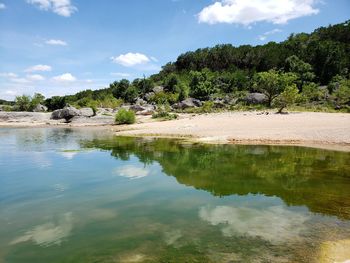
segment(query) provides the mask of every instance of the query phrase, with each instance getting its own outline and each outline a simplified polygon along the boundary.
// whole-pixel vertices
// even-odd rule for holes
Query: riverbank
[[[350,151],[350,114],[340,113],[324,113],[306,112],[283,114],[275,114],[271,112],[225,112],[200,115],[191,115],[183,116],[178,120],[159,122],[147,122],[126,127],[116,128],[118,135],[148,136],[163,137],[173,137],[190,138],[195,141],[210,143],[262,144],[299,145],[347,151]]]
[[[112,125],[113,121],[113,116],[100,116],[88,118],[78,118],[70,123],[59,121],[50,120],[49,113],[17,113],[16,118],[8,119],[0,116],[0,127],[89,127],[93,126],[98,127],[102,126],[113,131],[118,135],[129,136],[139,136],[185,138],[190,139],[195,142],[216,143],[257,144],[300,145],[346,151],[350,151],[350,114],[340,113],[295,112],[287,114],[275,114],[272,112],[257,112],[231,112],[204,114],[200,115],[188,114],[180,114],[179,119],[170,121],[160,121],[152,119],[151,116],[138,116],[138,123],[131,125],[124,125],[120,126]]]

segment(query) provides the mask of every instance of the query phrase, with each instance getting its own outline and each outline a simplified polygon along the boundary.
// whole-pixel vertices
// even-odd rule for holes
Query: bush
[[[136,122],[135,114],[132,110],[120,109],[116,115],[115,120],[116,123],[119,124],[132,124]]]
[[[178,101],[179,96],[180,95],[176,93],[174,94],[172,93],[161,92],[154,94],[149,100],[150,102],[154,102],[154,103],[162,105],[163,104],[172,104]]]
[[[172,114],[166,111],[161,111],[154,113],[152,116],[152,118],[158,118],[166,120],[171,120],[179,118],[177,114]]]
[[[291,85],[286,87],[285,89],[274,101],[275,107],[276,105],[279,109],[278,108],[278,113],[282,113],[283,109],[295,103],[300,97],[299,91],[295,84],[293,84]]]

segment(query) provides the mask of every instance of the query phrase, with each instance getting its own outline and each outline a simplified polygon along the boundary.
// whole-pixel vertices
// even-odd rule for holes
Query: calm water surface
[[[115,137],[101,130],[57,129],[0,129],[0,262],[46,263],[51,262],[345,262],[350,256],[350,154],[346,153],[297,147],[212,145],[195,145],[179,141],[162,139],[156,140]]]

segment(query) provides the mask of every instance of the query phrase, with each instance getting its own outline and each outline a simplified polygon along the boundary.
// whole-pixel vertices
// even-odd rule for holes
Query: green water
[[[181,141],[161,139],[156,140],[115,137],[99,129],[0,129],[0,262],[159,262],[330,262],[347,259],[346,245],[350,245],[350,154],[346,153],[299,147],[212,145],[189,144]],[[345,251],[334,250],[340,246]]]

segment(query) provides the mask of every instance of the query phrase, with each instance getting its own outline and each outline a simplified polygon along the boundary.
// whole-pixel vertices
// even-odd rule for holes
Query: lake
[[[78,129],[53,128],[17,129],[2,128],[0,135],[0,262],[46,263],[51,262],[292,262],[345,262],[350,256],[350,153],[300,147],[269,146],[217,145],[194,144],[178,140],[117,137],[107,131],[92,128]]]

